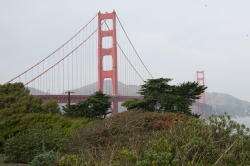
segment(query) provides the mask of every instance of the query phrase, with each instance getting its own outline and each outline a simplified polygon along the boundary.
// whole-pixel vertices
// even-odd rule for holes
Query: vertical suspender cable
[[[144,63],[139,55],[138,51],[136,50],[132,42],[129,37],[122,24],[118,16],[117,15],[117,19],[120,25],[128,40],[136,54],[139,59],[146,70],[151,77],[152,79],[153,77],[153,76]]]

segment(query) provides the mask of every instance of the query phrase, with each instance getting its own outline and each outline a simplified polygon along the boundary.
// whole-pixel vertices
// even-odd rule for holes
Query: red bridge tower
[[[98,13],[98,90],[103,91],[104,89],[104,80],[109,77],[112,81],[112,94],[114,97],[118,96],[118,79],[117,74],[118,76],[117,65],[117,49],[116,28],[116,14],[114,10],[112,13]],[[110,70],[103,70],[103,57],[106,56],[111,56],[112,58],[112,69]],[[103,48],[103,39],[106,37],[111,37],[112,41],[112,47],[110,48]],[[106,24],[107,19],[108,20],[112,20],[112,27],[109,28],[111,29],[105,30],[102,29],[102,24]],[[112,114],[114,114],[118,113],[118,101],[113,100],[113,109]]]
[[[197,71],[196,74],[197,78],[197,82],[200,86],[201,85],[205,86],[205,76],[204,71]],[[206,104],[206,97],[205,92],[201,94],[200,97],[202,98],[199,99],[200,103]]]

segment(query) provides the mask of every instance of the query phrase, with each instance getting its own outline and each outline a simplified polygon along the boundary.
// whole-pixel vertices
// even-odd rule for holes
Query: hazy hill
[[[220,113],[228,112],[231,115],[242,116],[246,115],[250,115],[250,102],[242,100],[239,99],[231,95],[227,94],[213,92],[209,92],[207,93],[206,94],[206,100],[208,104],[212,105],[213,108],[215,112]]]
[[[118,85],[119,93],[120,95],[131,96],[137,96],[140,94],[136,93],[139,91],[140,87],[141,86],[133,85],[126,85],[123,83],[119,82]],[[98,85],[97,82],[96,82],[83,87],[76,89],[71,90],[74,92],[76,93],[74,94],[92,94],[98,89]],[[112,84],[110,80],[106,80],[104,83],[104,93],[109,94],[111,94],[112,90]]]
[[[28,87],[29,90],[32,95],[44,95],[49,94],[45,92],[37,89],[36,88]]]

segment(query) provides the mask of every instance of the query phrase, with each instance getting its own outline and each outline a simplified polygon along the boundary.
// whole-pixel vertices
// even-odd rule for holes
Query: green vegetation
[[[56,152],[63,152],[64,148],[64,143],[69,136],[75,132],[77,128],[82,127],[90,121],[84,118],[78,119],[71,119],[61,115],[58,105],[55,101],[51,100],[47,102],[43,103],[41,99],[31,96],[28,90],[24,88],[23,84],[19,83],[12,84],[0,85],[0,148],[0,153],[3,153],[7,156],[6,161],[28,163],[36,156],[48,152],[52,150]]]
[[[168,128],[172,126],[174,121],[179,120],[185,120],[190,117],[185,115],[167,114],[163,114],[147,112],[148,113],[137,111],[128,111],[113,117],[97,123],[88,125],[83,128],[78,130],[68,142],[68,152],[75,154],[79,154],[84,161],[90,164],[102,162],[106,163],[113,159],[109,157],[115,156],[119,151],[125,148],[130,150],[128,151],[137,151],[139,152],[143,145],[156,136],[154,133],[156,133],[162,129]]]
[[[40,127],[44,129],[53,129],[55,128],[59,130],[63,130],[63,132],[70,133],[74,131],[75,129],[88,123],[88,119],[75,119],[73,120],[57,114],[56,115],[50,114],[41,114],[35,113],[37,114],[15,114],[11,116],[6,117],[5,120],[1,120],[0,123],[0,152],[3,152],[3,147],[6,140],[16,136],[17,134],[22,133],[37,126],[38,127]]]
[[[60,154],[52,151],[48,152],[42,154],[38,154],[40,155],[33,157],[35,158],[31,161],[30,165],[33,166],[52,166],[56,164],[56,162],[59,158]]]
[[[42,103],[42,100],[29,94],[29,90],[25,88],[23,84],[21,83],[16,83],[14,84],[8,84],[0,85],[0,120],[4,119],[6,116],[15,114],[24,113],[59,113],[59,109],[58,106],[55,101],[49,101],[46,103]]]
[[[41,109],[42,101],[42,100],[33,96],[29,95],[29,91],[26,89],[22,83],[16,83],[14,84],[9,84],[1,85],[0,88],[0,108],[1,114],[6,113],[4,114],[10,115],[14,113],[37,113],[42,112],[42,107]]]
[[[70,110],[66,107],[64,108],[65,114],[66,116],[73,117],[79,117],[94,118],[104,116],[105,119],[106,114],[108,114],[107,112],[111,105],[111,102],[109,101],[110,97],[106,95],[99,91],[96,92],[96,93],[89,97],[84,101],[78,103],[74,105],[72,105]]]
[[[82,165],[99,165],[140,166],[153,166],[171,165],[175,166],[184,165],[246,165],[250,165],[250,138],[248,130],[243,126],[231,121],[227,115],[219,116],[212,116],[207,123],[196,118],[182,114],[168,113],[161,114],[157,113],[134,111],[129,111],[115,116],[100,122],[93,125],[89,125],[84,128],[79,130],[69,141],[69,152],[73,154],[77,154],[81,155],[82,160]]]
[[[244,125],[240,125],[230,119],[229,115],[213,115],[207,121],[199,119],[192,115],[190,108],[191,103],[199,98],[200,93],[204,92],[205,87],[189,82],[178,85],[169,85],[170,79],[159,78],[146,81],[139,93],[145,97],[141,99],[129,101],[123,104],[130,110],[126,112],[101,120],[96,119],[106,116],[107,112],[111,105],[109,101],[110,97],[98,91],[84,101],[71,106],[71,111],[65,108],[66,114],[61,114],[57,103],[53,100],[43,103],[41,99],[31,96],[21,83],[0,85],[0,154],[0,162],[11,162],[28,163],[33,166],[149,166],[179,166],[183,165],[192,166],[207,166],[214,165],[223,166],[250,165],[250,139],[249,130]]]
[[[179,85],[169,85],[169,82],[173,79],[164,78],[160,78],[158,79],[151,79],[147,80],[138,93],[145,97],[142,99],[138,99],[125,102],[125,103],[122,104],[129,109],[144,110],[144,111],[155,112],[177,112],[181,113],[190,114],[191,116],[191,112],[190,107],[195,100],[199,99],[199,95],[205,91],[206,87],[200,86],[195,82],[189,82],[183,83]]]
[[[74,166],[78,166],[82,164],[82,160],[79,155],[73,154],[66,154],[60,158],[57,163],[59,166],[69,166],[73,165]]]
[[[60,112],[61,114],[60,109],[56,101],[57,100],[52,100],[54,99],[50,100],[46,102],[41,105],[43,112],[44,113],[45,113],[60,114]]]
[[[57,128],[45,129],[42,127],[37,127],[29,129],[25,132],[20,133],[16,135],[16,136],[9,139],[5,142],[4,150],[5,154],[9,157],[9,160],[16,162],[26,163],[30,161],[36,156],[42,153],[45,153],[52,150],[58,152],[62,152],[64,147],[64,143],[68,133],[67,133],[61,128]]]

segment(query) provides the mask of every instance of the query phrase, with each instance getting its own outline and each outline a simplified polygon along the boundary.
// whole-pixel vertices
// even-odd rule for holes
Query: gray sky
[[[0,0],[0,83],[3,83],[47,55],[54,49],[66,40],[100,10],[104,12],[109,11],[116,10],[130,36],[145,62],[155,77],[167,77],[174,78],[176,83],[195,79],[195,70],[205,70],[207,86],[209,91],[228,93],[242,99],[250,101],[250,79],[249,75],[250,67],[250,22],[249,18],[250,14],[250,0],[244,0],[136,0],[68,0]]]

